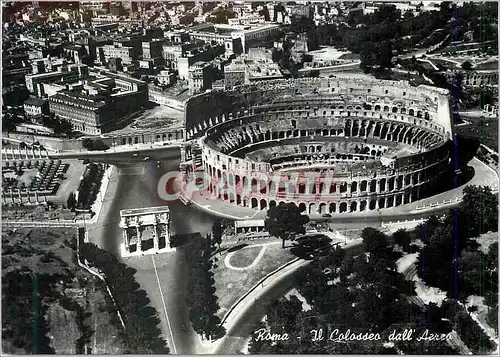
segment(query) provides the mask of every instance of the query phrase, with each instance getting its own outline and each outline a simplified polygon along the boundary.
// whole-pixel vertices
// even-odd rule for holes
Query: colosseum
[[[374,211],[407,204],[438,193],[443,182],[452,171],[451,162],[453,127],[448,90],[423,85],[413,86],[406,82],[379,80],[366,76],[348,74],[330,78],[308,78],[259,82],[237,87],[231,91],[207,92],[190,99],[186,106],[186,131],[193,144],[188,153],[193,159],[194,170],[205,172],[205,187],[208,194],[229,204],[261,210],[283,202],[293,202],[309,214],[332,215],[366,211]]]

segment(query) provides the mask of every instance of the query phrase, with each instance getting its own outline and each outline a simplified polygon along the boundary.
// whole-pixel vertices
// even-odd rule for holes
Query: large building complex
[[[124,75],[111,72],[105,69],[96,67],[90,72],[88,81],[67,85],[66,89],[59,91],[54,95],[49,97],[50,107],[50,112],[70,122],[75,130],[89,134],[98,135],[120,127],[122,121],[127,119],[129,115],[138,111],[148,102],[148,88],[146,83]]]
[[[440,182],[447,179],[451,168],[450,145],[453,131],[447,90],[426,86],[411,87],[407,82],[382,81],[360,75],[320,79],[274,80],[236,87],[233,91],[203,94],[191,99],[186,106],[186,127],[188,138],[199,138],[201,157],[194,160],[202,163],[202,169],[212,177],[207,191],[215,197],[233,204],[260,210],[284,202],[293,202],[310,214],[335,214],[383,209],[403,205],[434,194],[439,190]]]

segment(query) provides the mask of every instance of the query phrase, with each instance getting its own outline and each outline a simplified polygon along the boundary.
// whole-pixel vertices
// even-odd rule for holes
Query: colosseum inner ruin
[[[230,204],[262,210],[282,202],[293,202],[309,214],[328,214],[332,215],[377,210],[403,205],[439,193],[442,180],[447,180],[452,171],[451,162],[453,127],[448,91],[430,86],[411,86],[408,82],[379,80],[367,76],[351,74],[332,78],[308,78],[260,82],[238,87],[231,91],[203,93],[190,99],[186,106],[186,129],[188,138],[194,143],[190,150],[196,170],[203,170],[210,179],[204,183],[209,194]]]

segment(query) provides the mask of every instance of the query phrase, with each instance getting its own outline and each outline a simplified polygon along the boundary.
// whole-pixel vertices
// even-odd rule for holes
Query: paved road
[[[185,206],[180,202],[164,202],[158,196],[156,190],[158,178],[168,170],[176,170],[179,160],[173,155],[170,159],[162,159],[159,168],[155,161],[134,162],[120,165],[111,179],[109,189],[104,199],[101,216],[96,224],[88,226],[90,240],[105,249],[118,255],[118,250],[122,237],[121,231],[118,226],[120,209],[168,205],[171,211],[171,232],[175,234],[199,232],[205,234],[210,231],[213,218],[204,213]],[[185,303],[187,272],[186,264],[179,252],[124,258],[123,262],[137,270],[136,278],[142,289],[146,290],[153,306],[158,310],[161,323],[161,328],[167,340],[172,353],[187,354],[196,352],[199,347],[197,338],[191,328],[188,317]]]

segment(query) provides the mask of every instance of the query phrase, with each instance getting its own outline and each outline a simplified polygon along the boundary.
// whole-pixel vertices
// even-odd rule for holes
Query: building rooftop
[[[156,207],[139,208],[129,209],[125,209],[120,211],[120,216],[122,217],[133,216],[144,215],[148,215],[158,213],[162,213],[169,212],[169,207],[167,206],[158,206]]]
[[[48,102],[46,101],[48,100],[39,98],[33,97],[27,98],[24,102],[25,105],[30,105],[41,106],[46,103]]]

